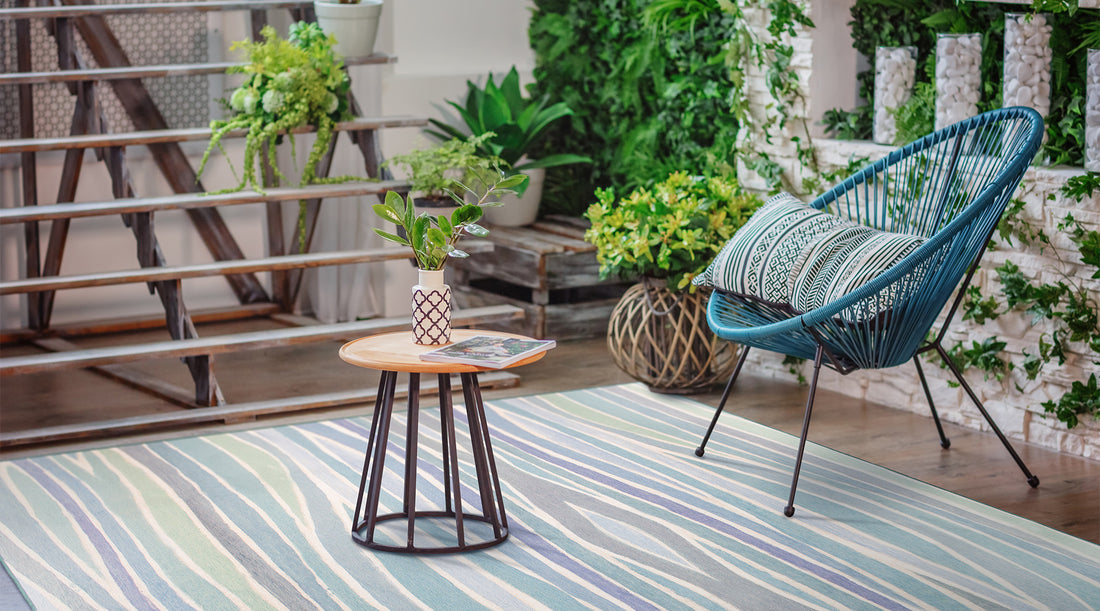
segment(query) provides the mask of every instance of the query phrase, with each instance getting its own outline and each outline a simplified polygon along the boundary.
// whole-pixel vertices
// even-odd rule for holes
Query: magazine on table
[[[536,354],[553,348],[557,343],[553,340],[536,340],[484,335],[479,335],[421,354],[421,360],[437,362],[454,362],[489,368],[502,368]]]

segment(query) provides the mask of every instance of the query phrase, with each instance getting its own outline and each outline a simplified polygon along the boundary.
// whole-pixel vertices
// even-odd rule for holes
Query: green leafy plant
[[[275,146],[284,134],[293,139],[290,129],[312,125],[316,128],[317,136],[299,182],[305,185],[318,180],[315,174],[316,164],[326,151],[336,122],[349,117],[347,95],[349,84],[342,62],[332,51],[333,40],[312,23],[296,22],[290,29],[289,40],[280,38],[272,27],[267,26],[260,32],[264,40],[259,43],[247,40],[235,42],[230,50],[244,50],[250,59],[246,65],[229,69],[229,73],[246,73],[247,79],[232,94],[228,104],[234,115],[228,119],[211,121],[211,141],[203,156],[198,174],[202,173],[212,151],[221,147],[221,140],[232,130],[247,129],[243,172],[236,190],[250,187],[262,191],[262,181],[258,180],[256,162],[265,143],[269,145],[266,160],[279,179],[287,180],[276,164]]]
[[[375,228],[376,234],[389,241],[412,249],[419,270],[442,270],[448,258],[465,258],[469,254],[457,248],[458,240],[468,234],[477,237],[488,236],[488,230],[476,223],[483,215],[482,206],[499,205],[499,195],[514,193],[514,189],[528,180],[524,175],[507,176],[497,168],[495,178],[479,189],[454,180],[452,184],[466,194],[473,196],[475,203],[467,203],[463,197],[454,192],[449,193],[458,205],[451,214],[431,216],[426,213],[416,214],[412,197],[404,198],[395,191],[387,191],[384,204],[375,204],[372,209],[380,217],[395,224],[404,235],[399,235]]]
[[[734,20],[719,10],[717,0],[674,0],[673,12],[662,15],[654,12],[663,1],[631,0],[610,3],[536,0],[528,33],[535,56],[533,95],[566,102],[574,114],[548,128],[541,152],[565,151],[590,157],[594,163],[565,165],[547,170],[542,207],[552,213],[580,215],[597,188],[613,187],[621,193],[659,181],[678,169],[689,168],[699,174],[720,175],[734,172],[738,121],[729,110],[733,94],[729,72],[723,61],[723,50]]]
[[[596,246],[601,278],[613,275],[630,279],[642,276],[665,278],[670,289],[682,289],[690,286],[691,280],[702,271],[733,233],[740,228],[762,203],[759,197],[742,189],[734,178],[691,176],[684,172],[675,172],[651,188],[638,188],[621,201],[617,199],[613,189],[597,189],[598,201],[590,206],[585,216],[592,222],[584,238]]]
[[[408,153],[395,155],[383,162],[383,167],[403,167],[408,171],[410,188],[422,198],[436,200],[451,200],[464,183],[475,186],[487,176],[494,177],[504,162],[497,157],[483,155],[478,148],[495,134],[488,132],[472,138],[448,140],[437,146],[416,149]]]
[[[1091,278],[1100,280],[1100,231],[1087,229],[1069,213],[1056,226],[1078,249],[1076,262],[1067,262],[1043,229],[1032,226],[1021,213],[1024,205],[1023,200],[1012,200],[998,227],[998,239],[1011,247],[1028,246],[1053,254],[1059,265],[1053,271],[1062,276],[1059,280],[1044,282],[1030,276],[1010,259],[995,268],[1004,304],[1003,311],[996,295],[984,295],[975,287],[970,288],[963,303],[963,318],[981,323],[1011,312],[1027,314],[1034,324],[1046,321],[1052,332],[1040,334],[1037,346],[1023,349],[1020,366],[1029,380],[1037,379],[1048,364],[1065,365],[1067,353],[1076,348],[1096,366],[1100,366],[1100,318],[1096,293],[1076,276],[1070,276],[1061,270],[1071,263],[1093,268]],[[1079,416],[1086,415],[1100,418],[1100,394],[1093,373],[1087,382],[1075,381],[1063,396],[1043,403],[1044,410],[1072,428],[1078,424]],[[1060,189],[1061,196],[1079,201],[1100,191],[1100,174],[1089,173],[1069,178]],[[956,360],[961,365],[1003,371],[993,360],[994,354],[973,352]],[[992,351],[994,338],[990,338],[981,344]],[[1006,367],[1013,368],[1018,364],[1009,362]],[[958,345],[953,355],[963,350]]]
[[[518,71],[513,67],[498,86],[490,73],[484,89],[467,80],[467,95],[464,104],[447,101],[458,113],[469,135],[459,127],[434,119],[428,121],[440,131],[427,131],[444,142],[452,138],[463,140],[491,134],[486,138],[479,139],[477,146],[479,153],[486,157],[501,158],[509,170],[516,172],[539,168],[548,168],[577,163],[591,163],[590,157],[565,153],[550,154],[533,158],[536,144],[552,124],[574,113],[564,101],[550,104],[547,94],[537,98],[525,98],[522,93]]]
[[[294,134],[289,130],[311,125],[315,127],[316,137],[301,174],[300,185],[322,182],[340,182],[356,179],[352,177],[322,178],[316,176],[316,166],[326,152],[333,137],[336,122],[349,118],[347,93],[350,85],[341,61],[332,50],[334,40],[313,23],[297,22],[291,26],[288,39],[283,39],[268,25],[261,30],[262,41],[237,41],[230,50],[242,50],[248,55],[248,64],[229,69],[229,73],[246,73],[246,79],[231,95],[228,106],[234,114],[228,119],[211,121],[211,140],[202,158],[198,172],[200,177],[214,148],[224,151],[221,142],[230,131],[246,129],[243,169],[239,184],[228,191],[250,188],[263,192],[262,180],[257,178],[257,161],[267,144],[266,164],[280,181],[288,181],[276,162],[276,147],[285,134],[293,144]],[[305,202],[301,202],[299,218],[299,244],[304,249]]]

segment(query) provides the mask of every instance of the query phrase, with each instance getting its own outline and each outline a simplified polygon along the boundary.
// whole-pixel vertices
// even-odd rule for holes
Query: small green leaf
[[[475,237],[483,238],[489,235],[489,230],[475,223],[466,224],[464,228],[466,232]]]
[[[374,204],[372,207],[373,211],[380,217],[386,220],[403,227],[403,217],[387,205],[379,204]]]
[[[444,215],[439,215],[436,219],[436,223],[439,228],[441,232],[449,236],[454,233],[454,227],[449,219]]]
[[[471,204],[467,204],[458,208],[452,213],[451,222],[456,227],[469,224],[477,221],[482,217],[483,213],[479,206]]]
[[[409,241],[395,234],[389,233],[377,228],[373,229],[378,235],[387,240],[398,244],[404,246],[410,246]]]
[[[444,233],[439,229],[435,227],[429,227],[427,230],[427,237],[431,244],[438,247],[443,247],[447,246],[448,240],[448,235]]]

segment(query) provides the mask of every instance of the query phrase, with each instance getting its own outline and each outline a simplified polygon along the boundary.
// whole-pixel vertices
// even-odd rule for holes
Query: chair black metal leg
[[[695,451],[696,456],[702,457],[704,455],[705,447],[715,427],[719,417],[723,410],[732,388],[747,357],[749,350],[748,346],[742,346],[740,355],[737,363],[726,386],[715,413],[700,445]]]
[[[942,347],[937,345],[937,350],[940,355],[990,426],[1026,477],[1028,484],[1033,488],[1039,486],[1039,479],[1031,473],[1008,440],[985,409],[982,403],[966,381],[950,357]]]
[[[943,428],[928,385],[920,363],[918,355],[914,355],[913,360],[917,370],[920,381],[928,402],[941,442],[941,447],[945,449],[950,448],[951,442],[946,436]]]
[[[823,346],[819,344],[816,351],[812,379],[807,400],[804,419],[790,491],[789,501],[783,512],[788,518],[794,515],[794,499],[805,447],[807,439],[813,404],[824,352]]]

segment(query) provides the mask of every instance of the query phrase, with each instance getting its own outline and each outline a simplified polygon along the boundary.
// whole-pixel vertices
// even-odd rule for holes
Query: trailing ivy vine
[[[970,287],[962,305],[963,319],[980,324],[1007,314],[1029,316],[1033,325],[1046,321],[1051,330],[1040,335],[1037,345],[1023,349],[1020,362],[1006,360],[1004,354],[1006,343],[995,336],[979,341],[973,339],[970,346],[958,343],[947,352],[961,369],[976,368],[1001,381],[1012,369],[1020,368],[1027,380],[1035,380],[1051,367],[1065,365],[1069,353],[1076,353],[1096,367],[1100,367],[1100,323],[1098,313],[1097,291],[1081,279],[1085,274],[1071,275],[1063,271],[1081,266],[1091,271],[1091,279],[1100,281],[1100,232],[1082,225],[1071,213],[1062,218],[1056,228],[1071,241],[1078,253],[1072,256],[1059,250],[1044,230],[1027,222],[1021,214],[1024,202],[1017,199],[1012,202],[998,227],[999,242],[1006,248],[1032,247],[1057,259],[1060,278],[1034,277],[1010,260],[995,268],[1000,287],[1000,295],[986,295],[976,287]],[[1041,403],[1044,410],[1072,429],[1084,415],[1100,419],[1100,391],[1095,370],[1084,380],[1076,380],[1062,397]],[[1090,173],[1068,179],[1060,190],[1061,196],[1077,202],[1100,194],[1100,174]]]
[[[729,111],[732,94],[730,75],[722,60],[721,50],[733,26],[731,18],[717,13],[716,0],[676,1],[688,10],[663,22],[648,0],[593,1],[537,0],[528,33],[536,59],[534,93],[566,102],[575,114],[549,130],[544,145],[547,152],[566,150],[591,157],[594,163],[549,169],[544,188],[544,205],[551,212],[579,215],[594,199],[595,189],[611,187],[623,192],[650,185],[679,169],[712,176],[732,173],[737,120]]]

